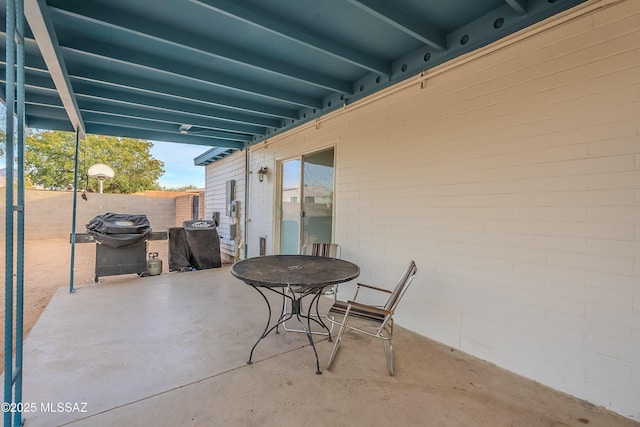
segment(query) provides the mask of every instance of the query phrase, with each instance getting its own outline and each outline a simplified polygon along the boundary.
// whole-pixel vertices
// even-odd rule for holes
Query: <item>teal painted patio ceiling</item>
[[[212,148],[194,161],[203,166],[314,119],[509,35],[577,5],[585,0],[176,0],[159,2],[155,0],[25,0],[29,27],[26,37],[26,123],[30,128],[65,130],[208,146]],[[3,1],[0,34],[3,47],[6,36]],[[0,64],[4,82],[6,60]]]

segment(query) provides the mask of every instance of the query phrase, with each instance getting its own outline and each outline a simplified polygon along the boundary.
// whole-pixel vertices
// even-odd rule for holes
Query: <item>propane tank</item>
[[[158,256],[158,252],[150,252],[146,263],[146,267],[147,271],[150,276],[160,275],[162,272],[162,260]]]

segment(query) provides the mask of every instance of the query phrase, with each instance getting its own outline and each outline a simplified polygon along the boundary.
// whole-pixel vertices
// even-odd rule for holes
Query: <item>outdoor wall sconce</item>
[[[258,178],[260,182],[263,182],[264,178],[268,173],[268,168],[265,166],[263,166],[259,169],[258,174]]]

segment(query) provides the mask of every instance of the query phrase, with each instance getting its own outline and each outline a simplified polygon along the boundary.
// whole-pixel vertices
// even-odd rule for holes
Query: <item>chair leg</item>
[[[389,339],[384,339],[383,341],[383,345],[385,353],[386,360],[388,371],[390,376],[394,376],[393,355],[393,347],[391,338]]]
[[[394,369],[393,346],[392,342],[393,332],[393,327],[394,325],[393,318],[391,318],[388,325],[389,329],[387,333],[388,333],[388,338],[383,340],[383,344],[389,375],[392,376],[394,375]]]
[[[327,369],[329,369],[334,359],[344,334],[346,327],[347,319],[348,313],[349,315],[350,308],[348,308],[343,319],[342,323],[334,344],[329,360],[327,364]]]

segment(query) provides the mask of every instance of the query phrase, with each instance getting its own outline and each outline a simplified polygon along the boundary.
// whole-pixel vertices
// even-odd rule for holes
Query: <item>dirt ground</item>
[[[49,302],[54,292],[59,288],[69,288],[70,280],[70,269],[71,247],[68,239],[52,239],[48,240],[25,240],[24,269],[24,336],[26,337]],[[92,284],[95,274],[95,244],[76,244],[74,268],[74,287]],[[168,250],[167,241],[148,241],[148,252],[158,252],[160,257],[163,261],[163,273],[168,272]],[[4,336],[5,296],[5,266],[3,261],[0,272],[0,276],[2,291],[0,295],[0,316],[2,320],[2,332]],[[123,275],[100,278],[100,282],[119,280],[126,277],[135,277],[135,275]],[[3,239],[0,254],[1,258],[5,260],[5,248]],[[5,347],[3,339],[0,357],[4,360]],[[0,373],[5,367],[0,363]]]

